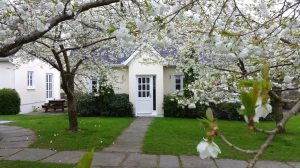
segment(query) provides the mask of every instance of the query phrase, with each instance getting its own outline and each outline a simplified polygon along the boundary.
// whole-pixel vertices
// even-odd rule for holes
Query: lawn
[[[35,142],[30,145],[29,148],[33,148],[50,149],[60,151],[91,151],[92,147],[97,152],[108,146],[120,135],[122,131],[130,125],[134,118],[123,118],[89,117],[78,117],[78,123],[82,131],[76,132],[71,133],[67,131],[69,124],[68,117],[67,115],[51,116],[46,116],[12,115],[6,116],[1,114],[0,119],[3,120],[14,120],[18,122],[9,123],[4,125],[19,126],[31,129],[37,134],[37,138]]]
[[[67,164],[49,163],[36,162],[24,161],[14,161],[0,160],[0,168],[42,168],[72,168],[76,167],[77,164]]]
[[[155,118],[154,122],[150,124],[147,134],[143,142],[144,144],[142,149],[144,153],[155,154],[188,155],[199,155],[196,149],[196,147],[203,138],[206,137],[206,131],[200,125],[199,120],[195,119],[162,118]],[[283,161],[300,161],[300,148],[299,144],[300,134],[300,116],[293,116],[286,126],[287,134],[278,134],[271,143],[269,147],[261,157],[261,159],[265,159]],[[240,148],[254,150],[258,148],[266,139],[267,135],[248,130],[247,122],[237,121],[227,121],[219,120],[217,123],[219,130],[231,143]],[[241,159],[244,160],[250,159],[254,157],[254,155],[245,154],[237,151],[231,148],[223,142],[220,138],[216,137],[215,142],[220,148],[222,152],[218,157],[223,158]],[[275,122],[265,121],[266,122],[254,123],[258,128],[271,129],[275,127]]]

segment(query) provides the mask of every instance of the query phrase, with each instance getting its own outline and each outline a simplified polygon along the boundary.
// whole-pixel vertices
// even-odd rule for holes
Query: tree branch
[[[32,32],[27,35],[21,36],[16,37],[15,41],[11,44],[7,44],[0,47],[0,57],[5,57],[10,55],[8,55],[9,53],[8,52],[24,44],[37,40],[61,22],[72,19],[75,15],[73,12],[72,15],[68,15],[67,13],[62,13],[47,21],[49,22],[46,22],[50,24],[50,25],[47,30],[40,32],[36,30]],[[121,1],[119,0],[96,0],[98,1],[90,2],[86,3],[82,5],[76,13],[76,15],[77,15],[92,8],[94,8],[111,4],[117,2]]]
[[[275,133],[277,131],[275,130],[268,131],[261,129],[260,129],[254,126],[254,131],[267,134],[270,135]]]
[[[285,99],[281,97],[280,97],[271,90],[267,93],[271,96],[271,97],[284,103],[296,103],[300,100],[293,100]]]
[[[94,42],[83,46],[73,47],[69,48],[65,48],[63,49],[58,52],[59,53],[71,50],[77,50],[75,49],[85,48],[93,45],[100,42],[116,38],[116,36],[112,36],[112,37],[105,38]]]
[[[259,151],[257,150],[254,151],[250,150],[244,150],[235,146],[228,141],[227,142],[226,138],[218,131],[216,132],[219,137],[227,144],[234,149],[241,152],[248,154],[255,154]]]

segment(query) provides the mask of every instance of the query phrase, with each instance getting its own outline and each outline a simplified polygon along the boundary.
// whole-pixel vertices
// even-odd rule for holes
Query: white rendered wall
[[[177,72],[175,71],[176,67],[164,67],[164,94],[167,95],[165,94],[170,94],[174,92],[175,90],[175,75],[183,75],[183,73],[181,72]]]
[[[129,94],[129,77],[128,68],[126,67],[122,67],[124,68],[113,68],[113,69],[118,71],[114,75],[118,77],[120,81],[124,81],[122,83],[118,83],[113,86],[114,88],[115,93],[117,94],[124,93]]]
[[[46,102],[46,74],[48,73],[53,75],[53,98],[58,99],[60,99],[60,75],[59,71],[58,71],[47,64],[42,62],[38,60],[34,60],[33,62],[29,62],[28,64],[22,64],[19,68],[15,70],[16,81],[15,86],[16,84],[16,90],[19,94],[21,99],[21,113],[25,113],[32,112],[32,106],[37,106]],[[34,86],[33,88],[29,88],[27,83],[27,79],[28,71],[30,71],[34,72]]]
[[[148,57],[152,59],[159,59],[154,55],[153,51],[151,51],[145,46],[131,61],[129,64],[129,99],[131,103],[133,103],[134,107],[136,107],[136,100],[135,102],[136,96],[136,76],[139,75],[149,75],[153,76],[156,75],[156,103],[157,115],[162,115],[163,113],[162,105],[163,103],[163,95],[164,91],[163,82],[164,84],[163,75],[163,66],[159,64],[151,65],[146,65],[139,63],[144,61],[143,59],[144,57]]]
[[[15,87],[15,83],[14,85],[15,81],[15,66],[10,62],[0,62],[0,89],[5,88],[10,88],[14,89]]]

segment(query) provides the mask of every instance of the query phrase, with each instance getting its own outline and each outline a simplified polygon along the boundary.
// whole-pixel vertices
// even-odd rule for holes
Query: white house
[[[13,62],[13,61],[7,58],[0,58],[0,89],[5,88],[10,88],[15,89],[18,93],[21,99],[20,114],[31,112],[33,111],[33,106],[42,108],[40,106],[49,100],[54,99],[60,99],[60,74],[57,70],[52,68],[47,64],[38,60],[35,60],[26,64],[22,64],[18,69]]]
[[[113,69],[117,70],[115,75],[124,80],[124,82],[113,86],[120,89],[115,89],[115,93],[124,93],[129,94],[129,100],[134,106],[136,116],[164,116],[163,105],[163,99],[164,95],[172,93],[177,89],[181,89],[183,86],[183,73],[175,72],[176,66],[174,65],[164,66],[160,64],[154,64],[146,65],[142,63],[147,59],[152,59],[157,60],[162,56],[163,52],[159,52],[150,46],[144,45],[138,49],[131,55],[122,59],[122,62],[115,63],[111,65]],[[97,86],[96,80],[90,80],[90,90]]]

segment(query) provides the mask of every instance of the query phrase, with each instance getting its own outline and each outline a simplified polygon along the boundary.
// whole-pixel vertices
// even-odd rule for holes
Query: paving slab
[[[13,126],[0,125],[0,131],[4,130],[8,130],[21,129],[25,129],[23,127]]]
[[[10,142],[25,141],[32,141],[36,139],[36,136],[34,135],[30,135],[32,136],[27,136],[13,137],[5,137],[1,139],[1,143],[3,141]]]
[[[25,148],[29,146],[32,142],[33,141],[22,141],[12,142],[0,141],[0,149],[6,149],[13,148],[11,149],[20,148]]]
[[[287,163],[295,168],[300,168],[300,162],[287,162]]]
[[[119,166],[126,156],[126,154],[124,153],[102,153],[96,152],[95,151],[94,156],[92,163],[92,166]]]
[[[87,152],[79,151],[64,151],[57,153],[41,161],[41,162],[45,162],[60,163],[70,163],[68,164],[78,163],[80,160]]]
[[[191,156],[181,155],[180,157],[182,164],[184,168],[216,168],[214,161],[210,159],[202,159],[198,156]]]
[[[5,159],[6,160],[16,160],[33,161],[38,161],[48,157],[52,155],[57,152],[52,150],[40,149],[25,149],[27,150],[20,151],[20,152]]]
[[[115,145],[117,143],[130,143],[130,142],[134,144],[138,144],[142,143],[143,139],[143,137],[120,137],[120,136],[114,141]]]
[[[120,136],[127,137],[142,137],[146,136],[146,132],[129,132],[131,133],[127,132],[123,132]]]
[[[246,168],[248,166],[248,162],[241,160],[224,159],[216,159],[216,162],[219,168]]]
[[[27,131],[25,132],[10,133],[3,133],[1,132],[2,137],[14,137],[25,136],[29,136],[34,135],[36,134],[32,131]]]
[[[132,152],[138,153],[143,152],[139,149],[142,147],[142,142],[147,130],[148,130],[148,126],[147,125],[151,123],[153,120],[153,118],[137,117],[131,124],[128,128],[125,129],[119,137],[115,140],[113,144],[112,144],[108,147],[103,149],[102,152],[125,152],[123,153]]]
[[[142,167],[157,167],[158,160],[158,156],[155,155],[141,154],[130,153],[130,154],[123,164],[120,166],[125,168]]]
[[[260,160],[256,162],[255,167],[258,168],[292,168],[292,167],[282,162],[276,161],[262,160]]]
[[[176,168],[180,167],[179,163],[178,158],[177,156],[167,155],[160,155],[159,167],[164,168]]]
[[[119,153],[123,152],[125,153],[129,152],[140,153],[142,152],[140,148],[142,147],[140,146],[139,146],[130,142],[128,143],[123,143],[118,145],[114,144],[112,144],[108,147],[103,149],[103,150],[100,151],[103,152],[121,152]]]
[[[11,122],[16,122],[14,121],[2,120],[0,120],[0,124],[10,123]]]
[[[0,149],[0,157],[6,157],[16,153],[22,150],[23,149]]]

